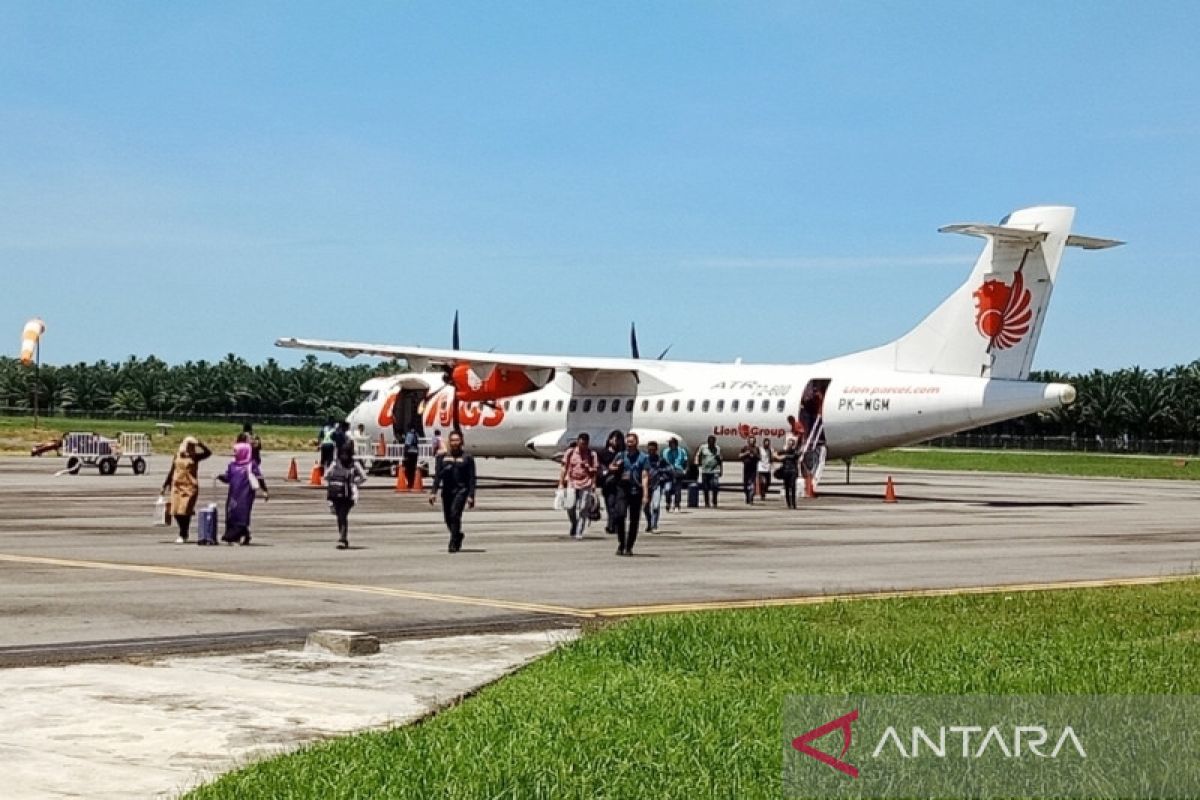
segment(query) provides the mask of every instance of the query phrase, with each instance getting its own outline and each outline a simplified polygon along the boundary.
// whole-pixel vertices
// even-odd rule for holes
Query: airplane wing
[[[434,368],[445,368],[465,364],[471,364],[471,371],[484,381],[497,368],[524,371],[536,385],[544,385],[557,373],[569,374],[580,387],[592,388],[615,379],[632,379],[643,393],[659,393],[679,390],[663,378],[665,362],[652,362],[629,358],[558,356],[515,354],[462,350],[303,339],[289,337],[276,340],[276,347],[340,353],[348,358],[365,355],[402,359],[414,370],[420,372]]]

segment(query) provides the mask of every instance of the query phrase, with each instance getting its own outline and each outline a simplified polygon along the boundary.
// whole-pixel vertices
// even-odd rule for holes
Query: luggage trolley
[[[101,475],[111,475],[115,473],[121,459],[128,458],[134,475],[145,474],[147,466],[146,458],[152,454],[151,442],[148,435],[140,433],[119,433],[115,440],[92,432],[71,432],[63,437],[62,452],[67,458],[66,472],[73,475],[78,474],[83,466],[96,467]]]

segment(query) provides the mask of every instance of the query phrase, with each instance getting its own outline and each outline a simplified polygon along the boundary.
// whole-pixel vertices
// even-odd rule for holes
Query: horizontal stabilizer
[[[1105,249],[1126,244],[1123,241],[1072,234],[1066,239],[1066,246],[1071,247],[1078,247],[1088,250]]]
[[[1035,245],[1046,239],[1048,232],[979,223],[951,224],[938,229],[940,233],[956,233],[984,238],[991,237],[995,238],[997,242],[1007,244],[1023,244],[1029,246]]]

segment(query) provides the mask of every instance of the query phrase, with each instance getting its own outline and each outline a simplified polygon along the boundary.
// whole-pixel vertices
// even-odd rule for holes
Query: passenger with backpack
[[[352,443],[347,443],[338,452],[337,459],[325,474],[326,496],[336,518],[339,537],[336,549],[343,550],[348,549],[348,515],[358,499],[358,487],[366,481],[366,475],[361,466],[355,459],[355,451]]]
[[[415,487],[416,474],[418,466],[420,438],[415,426],[410,425],[403,439],[403,462],[402,466],[408,487]]]
[[[332,417],[328,417],[318,433],[318,439],[319,459],[322,471],[328,470],[335,458],[336,452],[335,436],[337,425]]]

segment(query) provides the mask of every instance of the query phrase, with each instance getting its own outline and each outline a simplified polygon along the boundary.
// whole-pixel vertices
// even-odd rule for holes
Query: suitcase
[[[699,507],[701,488],[701,484],[694,482],[687,486],[687,508],[695,508]]]
[[[198,532],[197,545],[217,545],[218,515],[216,504],[210,504],[200,510],[198,514]]]

